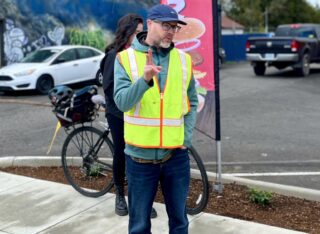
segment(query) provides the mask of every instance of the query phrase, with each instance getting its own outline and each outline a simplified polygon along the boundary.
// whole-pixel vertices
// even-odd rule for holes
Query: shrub
[[[68,44],[75,45],[84,45],[91,46],[98,49],[102,51],[105,49],[106,45],[110,43],[112,39],[109,32],[105,34],[100,30],[90,31],[86,31],[81,29],[75,28],[68,28],[66,32],[67,42]]]
[[[250,201],[257,204],[265,206],[266,205],[270,204],[272,198],[272,194],[271,192],[263,191],[251,188],[249,190],[250,197]]]

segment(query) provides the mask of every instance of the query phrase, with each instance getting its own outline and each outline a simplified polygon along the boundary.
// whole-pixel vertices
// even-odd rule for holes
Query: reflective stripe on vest
[[[187,64],[186,57],[181,50],[178,50],[179,53],[182,66],[183,80],[182,85],[182,93],[184,96],[182,97],[183,105],[183,114],[185,114],[189,112],[189,105],[185,102],[188,100],[187,95],[187,85],[186,87],[187,81]]]
[[[131,116],[124,115],[124,121],[130,124],[137,125],[146,126],[150,126],[159,127],[160,125],[160,119],[152,119],[142,118]],[[161,125],[166,126],[179,127],[184,123],[184,119],[182,118],[180,119],[163,119],[163,124]]]
[[[132,78],[134,81],[135,83],[139,78],[138,67],[136,61],[134,50],[135,49],[131,48],[132,47],[128,48],[128,53],[130,65],[131,75],[132,73]],[[141,103],[139,102],[136,104],[134,116],[138,116],[140,111],[141,105]]]
[[[189,55],[177,49],[172,49],[170,52],[169,63],[166,82],[163,93],[160,93],[160,89],[157,77],[153,78],[154,82],[154,86],[148,89],[144,94],[140,102],[136,104],[134,108],[124,113],[125,131],[125,142],[129,144],[144,148],[173,148],[181,146],[184,140],[184,116],[190,109],[187,95],[187,91],[191,77],[191,59]],[[135,82],[143,76],[144,67],[146,63],[146,54],[130,48],[119,53],[121,62],[129,77],[132,83]]]

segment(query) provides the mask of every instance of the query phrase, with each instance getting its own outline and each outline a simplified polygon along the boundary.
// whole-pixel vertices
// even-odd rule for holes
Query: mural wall
[[[4,42],[4,50],[6,63],[9,64],[20,61],[27,53],[45,46],[54,45],[61,45],[65,35],[65,28],[63,25],[55,27],[52,31],[43,32],[43,33],[40,37],[33,40],[34,41],[29,41],[28,32],[21,28],[15,26],[15,22],[11,19],[6,19],[5,23]]]
[[[125,0],[93,0],[95,1],[79,0],[48,1],[40,0],[0,0],[1,4],[0,13],[0,17],[5,19],[4,45],[5,63],[10,64],[19,61],[29,53],[44,46],[68,44],[76,44],[89,45],[104,51],[105,46],[112,40],[114,31],[118,20],[122,15],[129,13],[137,13],[144,17],[146,16],[146,9],[155,4],[159,3],[159,0],[147,0],[143,1]]]

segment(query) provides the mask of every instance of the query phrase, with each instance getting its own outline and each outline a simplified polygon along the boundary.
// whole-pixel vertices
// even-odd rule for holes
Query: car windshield
[[[287,37],[288,36],[296,37],[300,37],[315,38],[316,37],[316,33],[315,32],[312,28],[308,27],[295,27],[297,28],[291,27],[280,27],[276,30],[275,35],[278,36],[283,36]]]
[[[49,61],[53,56],[59,52],[61,51],[59,50],[53,50],[47,49],[45,50],[39,50],[32,53],[28,55],[24,58],[21,61],[21,62],[26,63],[40,63]]]

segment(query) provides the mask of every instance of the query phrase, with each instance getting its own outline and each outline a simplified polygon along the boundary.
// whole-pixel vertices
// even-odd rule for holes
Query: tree
[[[261,0],[229,0],[231,1],[227,1],[231,6],[230,11],[226,13],[229,17],[245,26],[250,32],[256,31],[260,31],[263,27],[263,16],[260,8]]]
[[[270,17],[269,17],[271,25],[276,26],[280,24],[303,23],[316,23],[320,21],[320,13],[317,9],[310,5],[304,0],[276,0],[278,1],[273,0],[270,5]]]
[[[226,12],[228,16],[244,25],[250,32],[257,31],[263,31],[264,19],[264,14],[268,8],[268,23],[270,28],[274,29],[280,24],[303,23],[316,23],[320,22],[320,9],[312,6],[305,0],[222,0],[222,9]]]
[[[68,30],[67,28],[67,33],[68,43],[74,45],[86,45],[94,47],[102,51],[103,51],[106,45],[110,43],[110,41],[105,41],[105,36],[101,30],[90,31],[86,31],[76,28],[69,28]]]

